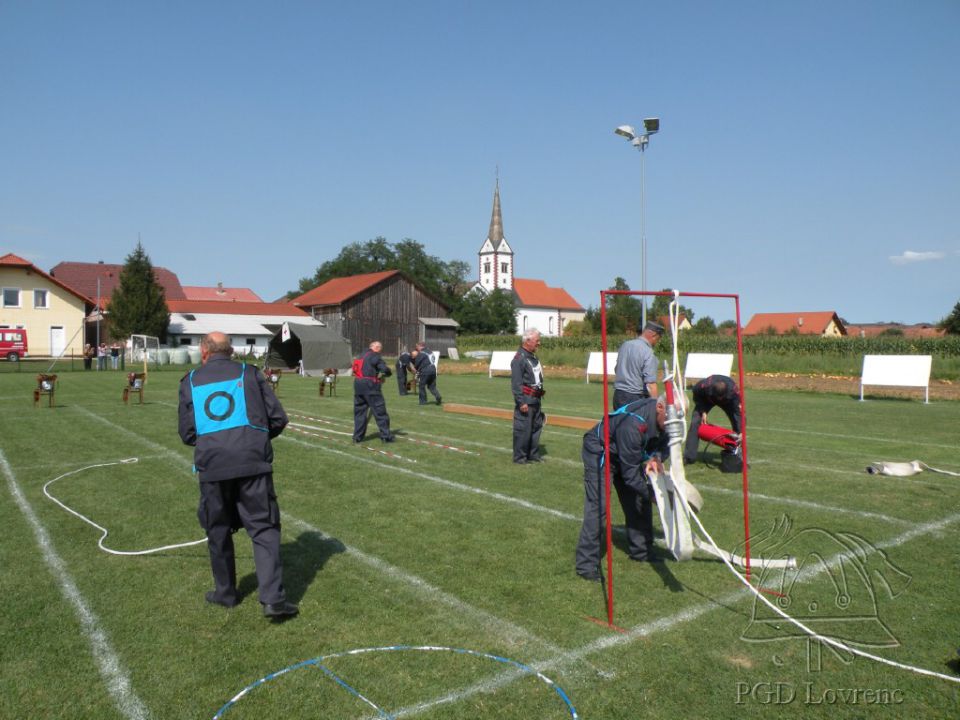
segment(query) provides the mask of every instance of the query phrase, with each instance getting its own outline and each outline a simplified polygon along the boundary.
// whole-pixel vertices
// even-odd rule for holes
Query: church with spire
[[[497,178],[494,194],[492,215],[487,236],[478,253],[478,281],[471,290],[488,293],[498,289],[510,292],[514,295],[516,307],[517,333],[521,334],[528,328],[535,327],[545,336],[562,336],[567,322],[582,321],[585,316],[585,309],[563,289],[550,287],[543,280],[515,278],[515,255],[504,234],[499,187],[499,178]]]

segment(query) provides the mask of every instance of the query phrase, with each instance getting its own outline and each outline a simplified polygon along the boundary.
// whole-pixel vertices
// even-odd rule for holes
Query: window
[[[491,263],[488,261],[484,263],[484,273],[489,274],[491,271]]]
[[[528,317],[529,316],[525,315],[523,317],[523,321],[522,328],[524,331],[528,329]]]
[[[505,274],[509,272],[509,270],[508,263],[504,262],[502,262],[500,272]]]
[[[34,299],[34,308],[49,308],[49,295],[47,290],[43,289],[34,289],[33,293]]]
[[[186,337],[180,337],[179,342],[181,346],[188,346],[192,344],[192,338]]]
[[[551,316],[548,321],[548,331],[551,336],[554,332],[554,318]]]
[[[2,303],[3,307],[20,307],[20,288],[2,288]]]
[[[257,343],[256,342],[255,338],[246,338],[245,344],[248,345],[254,345]]]

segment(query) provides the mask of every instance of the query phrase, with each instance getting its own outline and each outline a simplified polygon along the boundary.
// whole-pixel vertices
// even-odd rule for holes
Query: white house
[[[321,322],[315,320],[305,311],[288,303],[236,302],[217,300],[168,300],[167,304],[171,314],[168,330],[168,343],[172,346],[197,346],[204,335],[213,331],[221,331],[228,335],[235,350],[241,352],[246,351],[258,357],[262,356],[267,350],[270,340],[285,322],[323,326]]]

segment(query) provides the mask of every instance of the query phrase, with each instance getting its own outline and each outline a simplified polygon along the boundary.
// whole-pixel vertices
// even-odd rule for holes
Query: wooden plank
[[[452,403],[443,403],[443,411],[508,420],[512,420],[514,411],[507,409],[483,407]],[[587,430],[591,429],[597,422],[596,420],[574,416],[568,416],[545,413],[547,425]]]

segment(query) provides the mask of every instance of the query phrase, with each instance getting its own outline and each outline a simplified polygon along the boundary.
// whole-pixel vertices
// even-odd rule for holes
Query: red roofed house
[[[50,274],[62,282],[95,301],[98,306],[103,308],[108,305],[114,289],[119,285],[119,276],[124,266],[120,264],[107,264],[102,262],[95,263],[75,262],[61,262],[51,269]],[[187,299],[175,273],[165,268],[153,266],[154,275],[159,285],[164,289],[165,299],[169,301]]]
[[[816,335],[827,337],[837,337],[846,335],[847,331],[839,316],[832,310],[822,312],[764,313],[756,313],[743,330],[742,335],[753,335],[774,334],[778,335],[789,334]]]
[[[224,288],[222,282],[215,287],[187,286],[182,287],[186,300],[218,301],[263,303],[263,299],[249,288]]]
[[[212,331],[226,332],[236,352],[245,352],[260,357],[267,351],[271,339],[286,322],[310,325],[315,323],[307,312],[288,303],[240,302],[227,302],[220,300],[181,300],[167,300],[167,305],[171,315],[168,330],[168,343],[172,346],[198,346],[203,336]]]
[[[93,300],[73,287],[50,275],[28,261],[14,254],[0,255],[0,334],[4,328],[24,328],[27,332],[27,354],[37,356],[59,356],[63,354],[83,355],[85,317],[93,307]]]
[[[385,354],[396,355],[404,348],[411,349],[419,341],[424,341],[430,349],[446,355],[448,348],[455,347],[457,323],[449,317],[449,308],[408,279],[396,269],[333,279],[291,300],[291,304],[298,306],[350,341],[353,354],[358,355],[374,340],[382,341]]]
[[[499,192],[499,181],[496,182],[491,221],[487,237],[479,252],[479,281],[473,286],[472,291],[491,292],[495,289],[512,290],[516,299],[516,319],[517,331],[520,335],[528,328],[535,327],[545,336],[561,336],[567,323],[571,321],[582,321],[585,316],[585,309],[563,289],[549,287],[543,280],[514,278],[514,254],[504,235]]]

